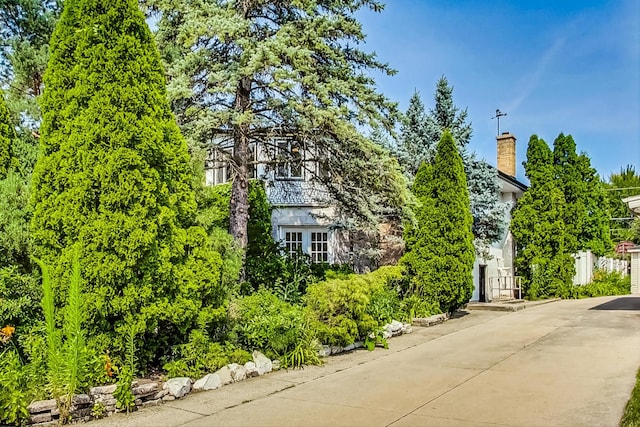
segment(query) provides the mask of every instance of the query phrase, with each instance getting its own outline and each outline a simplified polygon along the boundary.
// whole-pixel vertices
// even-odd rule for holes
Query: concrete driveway
[[[324,366],[295,371],[282,371],[224,387],[218,390],[190,395],[184,399],[125,416],[120,414],[91,424],[97,426],[372,426],[488,426],[617,426],[635,381],[635,374],[640,364],[640,297],[627,296],[561,301],[535,307],[513,313],[476,311],[431,328],[414,328],[414,334],[391,339],[389,350],[361,351],[330,358]]]

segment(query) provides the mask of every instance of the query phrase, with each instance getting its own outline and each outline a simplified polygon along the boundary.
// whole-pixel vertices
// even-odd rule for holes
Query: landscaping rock
[[[388,339],[392,337],[393,335],[392,333],[387,330],[383,330],[382,332],[382,336],[384,339]]]
[[[246,370],[246,374],[247,378],[249,378],[259,376],[259,373],[257,368],[254,362],[250,361],[246,362],[244,366]]]
[[[160,400],[165,401],[172,401],[176,399],[176,397],[170,394],[169,394],[165,396]]]
[[[321,357],[327,357],[331,355],[331,347],[324,345],[318,351],[318,355]]]
[[[77,394],[79,395],[74,395],[72,400],[72,404],[77,407],[83,407],[91,404],[92,400],[90,396],[86,394]]]
[[[133,392],[134,396],[141,397],[147,396],[157,392],[158,388],[158,383],[156,382],[152,382],[150,383],[144,384],[139,386],[132,389],[132,394]]]
[[[392,320],[392,321],[388,326],[388,330],[392,333],[394,334],[401,331],[403,327],[403,323],[396,320]]]
[[[94,396],[99,395],[105,395],[109,394],[110,395],[114,393],[117,387],[117,384],[113,384],[111,385],[102,386],[94,387],[90,388],[90,395]]]
[[[270,359],[260,352],[254,350],[252,354],[254,363],[255,363],[259,375],[264,375],[262,374],[268,373],[272,371],[272,363]]]
[[[357,348],[361,348],[364,347],[364,342],[360,341],[356,341],[355,343],[354,341],[354,346],[357,350]]]
[[[214,373],[218,375],[221,381],[222,385],[226,385],[232,383],[233,381],[232,377],[231,376],[231,372],[228,366],[224,366]]]
[[[278,360],[276,359],[272,361],[272,367],[273,371],[277,371],[281,369],[281,362]]]
[[[337,354],[343,352],[343,348],[340,346],[331,346],[330,348],[332,356],[333,354]]]
[[[102,403],[103,406],[107,407],[111,406],[115,406],[117,402],[116,398],[112,396],[103,396],[96,399],[95,398],[95,403]]]
[[[216,389],[222,386],[222,382],[220,376],[216,374],[207,374],[194,383],[193,388],[194,390],[203,391]]]
[[[169,392],[170,391],[166,390],[162,389],[164,390],[160,390],[156,393],[155,393],[151,399],[151,400],[155,400],[160,399],[167,395]]]
[[[50,400],[35,401],[30,404],[26,409],[32,414],[36,414],[44,412],[50,411],[57,408],[57,404],[55,399],[48,399]]]
[[[247,377],[247,371],[245,367],[236,363],[233,363],[228,365],[228,367],[230,371],[231,377],[234,382],[244,381]]]
[[[355,349],[355,343],[351,343],[353,344],[350,344],[343,348],[343,349],[346,353],[346,351],[351,351]]]
[[[45,413],[41,413],[35,414],[30,416],[29,420],[31,424],[49,422],[53,420],[50,412],[43,412]]]
[[[191,380],[186,377],[178,377],[170,379],[164,383],[163,388],[169,391],[169,395],[170,395],[176,398],[180,398],[190,392],[191,388]]]

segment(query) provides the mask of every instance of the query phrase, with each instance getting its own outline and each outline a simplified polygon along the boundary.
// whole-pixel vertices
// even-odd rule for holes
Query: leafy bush
[[[13,349],[6,349],[0,353],[0,423],[4,423],[20,425],[29,418],[29,413],[27,407],[31,400],[32,396],[30,389],[29,373],[28,368],[21,363],[18,353]]]
[[[419,318],[428,317],[432,315],[442,313],[437,303],[432,301],[428,301],[414,294],[406,297],[400,302],[400,320],[410,321],[414,318]]]
[[[310,285],[304,298],[308,312],[311,318],[319,340],[324,344],[345,346],[359,340],[364,340],[369,333],[376,331],[381,324],[393,317],[398,307],[396,300],[389,294],[387,286],[391,285],[402,277],[402,271],[400,267],[394,266],[387,266],[370,273],[362,275],[346,275],[338,273],[327,273],[327,280]]]
[[[202,331],[197,329],[190,332],[189,341],[185,344],[180,345],[175,348],[175,353],[174,360],[167,362],[163,367],[169,377],[184,376],[192,378],[199,378],[205,374],[214,372],[220,368],[230,363],[238,363],[243,364],[247,361],[251,360],[251,355],[247,352],[234,346],[230,343],[222,344],[218,342],[214,342]]]
[[[602,270],[597,270],[594,274],[592,282],[582,286],[575,286],[572,290],[572,297],[576,298],[604,296],[623,295],[630,293],[630,276],[622,277],[621,273],[615,272],[608,273]]]
[[[309,325],[302,307],[285,302],[269,291],[262,289],[252,295],[243,297],[233,302],[230,307],[230,315],[235,325],[233,332],[239,345],[250,350],[259,350],[272,359],[276,358],[280,360],[283,367],[293,366],[298,367],[304,364],[318,364],[315,336]]]

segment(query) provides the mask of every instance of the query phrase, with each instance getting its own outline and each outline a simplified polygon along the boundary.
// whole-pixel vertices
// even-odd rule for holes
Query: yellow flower
[[[8,342],[13,334],[15,330],[15,327],[8,325],[1,329],[0,330],[0,340],[4,343]]]

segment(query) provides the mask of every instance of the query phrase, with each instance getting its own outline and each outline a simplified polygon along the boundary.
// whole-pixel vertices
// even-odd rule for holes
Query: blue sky
[[[517,137],[517,178],[525,179],[521,162],[525,159],[527,141],[535,133],[550,145],[560,132],[573,135],[579,152],[587,152],[593,165],[604,178],[630,163],[640,172],[640,0],[599,1],[595,0],[557,1],[388,0],[383,13],[366,12],[357,14],[367,36],[365,50],[372,51],[398,71],[394,77],[376,76],[380,91],[399,104],[401,110],[406,111],[409,99],[416,89],[427,107],[432,107],[436,82],[443,74],[454,87],[454,103],[461,108],[467,107],[474,132],[469,147],[495,166],[496,120],[491,120],[497,108],[508,114],[500,122],[500,131],[509,131]]]

